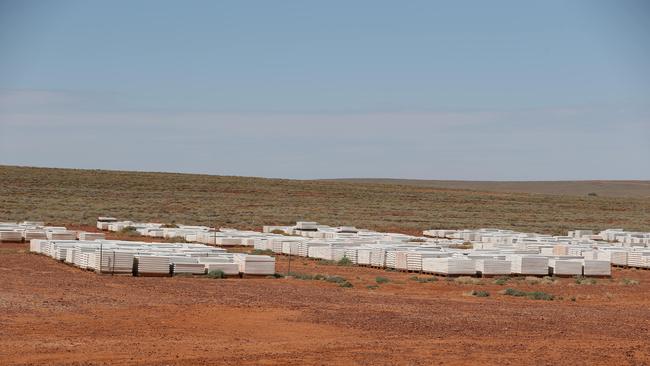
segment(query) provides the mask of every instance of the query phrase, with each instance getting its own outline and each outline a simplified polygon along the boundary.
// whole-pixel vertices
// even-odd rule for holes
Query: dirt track
[[[462,284],[442,278],[433,283],[419,283],[409,278],[414,275],[366,268],[323,265],[304,259],[292,259],[292,270],[304,273],[339,274],[354,284],[352,289],[321,281],[284,279],[136,278],[128,276],[101,276],[59,263],[47,257],[27,253],[26,244],[1,244],[0,252],[0,364],[152,364],[190,365],[203,364],[281,364],[310,365],[333,364],[387,365],[444,364],[636,364],[648,364],[650,360],[650,309],[649,305],[650,271],[616,270],[612,280],[602,279],[595,285],[577,285],[573,279],[562,279],[553,284],[534,284],[512,278],[506,286],[495,285],[491,279],[483,279],[481,284]],[[537,301],[498,294],[505,287],[544,291],[563,298],[555,301]],[[492,295],[486,298],[467,296],[472,289],[487,290]],[[371,291],[377,276],[387,277],[392,281]],[[638,279],[639,285],[622,285],[621,278]],[[279,257],[278,271],[286,271],[286,257]]]

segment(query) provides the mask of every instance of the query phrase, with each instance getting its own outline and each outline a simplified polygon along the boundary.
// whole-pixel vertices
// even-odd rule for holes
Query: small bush
[[[335,262],[330,260],[320,259],[318,262],[318,264],[323,265],[334,265],[337,263]]]
[[[526,295],[526,292],[519,290],[511,288],[507,288],[503,293],[506,295],[511,296],[522,297]]]
[[[350,282],[346,280],[347,281],[345,281],[338,283],[340,287],[348,288],[352,288],[353,286],[351,282],[350,284]]]
[[[270,232],[270,233],[275,234],[283,235],[286,233],[283,230],[279,229],[275,229]]]
[[[549,301],[555,299],[554,295],[549,294],[544,292],[537,291],[531,292],[527,292],[512,288],[508,288],[502,292],[505,295],[519,297],[526,297],[530,299],[537,300],[545,300]]]
[[[540,283],[540,279],[536,277],[530,276],[526,276],[525,278],[525,282],[531,285],[535,285]]]
[[[455,244],[449,245],[449,248],[456,249],[473,249],[473,244],[470,242],[465,242],[462,244]]]
[[[135,227],[131,226],[127,226],[120,230],[121,235],[122,234],[123,234],[131,236],[135,236],[140,235]]]
[[[344,278],[343,277],[334,275],[335,276],[326,276],[324,279],[326,280],[324,281],[340,284],[348,281]]]
[[[379,284],[384,284],[390,282],[390,279],[383,277],[379,276],[375,278],[376,283]]]
[[[221,279],[226,277],[225,273],[221,270],[213,270],[209,272],[208,271],[207,277],[214,279]]]
[[[577,276],[575,279],[575,283],[579,285],[593,285],[597,283],[597,280],[592,278],[588,278],[581,276]]]
[[[350,259],[344,256],[342,259],[337,262],[337,265],[342,266],[351,266],[353,263]]]
[[[622,279],[622,284],[625,285],[638,285],[639,283],[639,281],[637,280],[625,278]]]
[[[268,249],[263,250],[257,249],[253,249],[255,250],[251,251],[251,254],[256,255],[268,255],[270,256],[275,254],[272,250]]]
[[[510,279],[510,277],[508,276],[503,276],[496,278],[493,282],[494,284],[499,285],[505,285]]]
[[[417,283],[429,283],[438,281],[439,280],[435,277],[423,277],[413,276],[409,279],[419,282]]]
[[[461,284],[471,284],[475,285],[482,284],[481,280],[477,278],[474,278],[466,276],[462,276],[454,279],[454,282]]]
[[[379,288],[379,286],[377,285],[367,285],[366,288],[370,290],[374,290]]]
[[[473,296],[478,297],[489,297],[490,295],[488,291],[482,291],[472,290],[470,294]]]
[[[554,295],[543,292],[537,291],[533,292],[531,292],[526,295],[529,298],[535,300],[544,300],[549,301],[554,300]]]
[[[272,276],[272,277],[277,278],[284,278],[285,276],[283,274],[279,273],[274,273]]]
[[[301,280],[313,280],[314,278],[314,276],[313,275],[295,272],[291,272],[288,274],[294,278]]]
[[[555,284],[557,280],[555,277],[548,276],[544,276],[541,281],[540,283],[545,284]]]

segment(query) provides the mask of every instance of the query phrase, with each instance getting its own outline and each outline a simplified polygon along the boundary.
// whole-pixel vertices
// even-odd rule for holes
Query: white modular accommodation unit
[[[549,267],[553,275],[564,276],[578,276],[582,275],[583,267],[583,260],[575,258],[549,258]]]
[[[462,258],[456,258],[449,257],[445,258],[427,258],[423,259],[422,267],[422,271],[426,273],[449,275],[475,275],[476,272],[474,260]]]
[[[90,240],[105,239],[105,235],[104,233],[100,233],[88,232],[80,231],[78,234],[78,239],[81,240]]]
[[[511,273],[515,274],[528,275],[549,275],[548,257],[541,256],[525,255],[515,255],[506,256],[506,259],[511,261]]]
[[[0,242],[21,242],[23,239],[23,235],[21,231],[11,230],[1,230],[0,233]]]
[[[623,249],[614,247],[610,248],[600,248],[597,252],[597,260],[609,261],[613,265],[623,266],[627,266],[628,262],[628,250]]]
[[[484,276],[486,275],[490,276],[495,275],[507,275],[511,274],[512,264],[509,260],[484,258],[482,259],[476,259],[476,269],[477,273]]]
[[[275,274],[275,258],[270,256],[262,255],[249,255],[236,253],[233,257],[234,263],[237,263],[239,266],[239,272],[246,274],[257,275],[271,275]]]
[[[584,259],[583,276],[611,276],[611,266],[609,261],[601,260],[592,260]]]
[[[170,274],[170,266],[171,262],[169,256],[151,255],[146,255],[140,254],[135,256],[135,258],[137,261],[137,272],[139,275],[156,274]]]

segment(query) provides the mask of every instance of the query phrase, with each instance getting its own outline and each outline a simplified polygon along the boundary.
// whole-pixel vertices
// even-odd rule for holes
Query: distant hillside
[[[453,189],[464,189],[477,191],[522,193],[555,195],[584,196],[594,193],[598,196],[611,197],[650,198],[650,181],[618,180],[563,181],[465,181],[443,180],[424,180],[351,178],[349,179],[334,179],[334,181],[357,183],[375,183],[411,185],[422,187]]]
[[[435,186],[425,181],[372,181],[368,183],[352,183],[340,181],[268,179],[263,178],[164,173],[39,168],[8,166],[0,166],[0,220],[42,220],[57,224],[94,223],[98,215],[110,215],[123,219],[144,220],[258,229],[265,224],[291,224],[298,220],[312,220],[331,225],[354,225],[362,228],[418,234],[426,228],[469,228],[492,227],[553,234],[566,234],[567,230],[578,228],[602,229],[614,227],[650,231],[650,198],[607,197],[602,189],[586,188],[583,192],[596,191],[600,196],[565,196],[538,194],[473,191],[448,188],[478,188],[486,190],[484,183],[465,182]],[[538,192],[546,183],[536,183]]]

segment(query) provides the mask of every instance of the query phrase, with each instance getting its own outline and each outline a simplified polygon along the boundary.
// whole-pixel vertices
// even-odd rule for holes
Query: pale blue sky
[[[168,171],[297,178],[371,177],[503,180],[606,179],[650,179],[650,3],[646,1],[100,1],[0,1],[0,164],[112,169]]]

